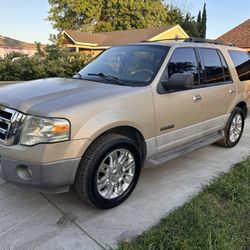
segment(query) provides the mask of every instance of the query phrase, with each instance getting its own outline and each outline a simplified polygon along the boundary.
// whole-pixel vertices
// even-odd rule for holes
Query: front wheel
[[[227,125],[224,131],[225,132],[224,139],[217,143],[220,145],[228,148],[236,146],[240,140],[241,137],[244,129],[245,118],[244,113],[242,109],[238,107],[236,107],[233,111],[230,117]]]
[[[116,134],[106,134],[97,139],[86,152],[81,161],[76,177],[75,184],[75,188],[80,197],[92,205],[105,209],[114,207],[120,204],[127,199],[134,189],[140,176],[141,162],[137,146],[130,138]]]

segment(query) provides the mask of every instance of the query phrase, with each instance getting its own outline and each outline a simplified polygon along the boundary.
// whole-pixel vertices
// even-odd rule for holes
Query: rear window
[[[243,51],[236,51],[230,50],[229,53],[233,62],[240,80],[243,81],[245,81],[250,80],[250,57],[248,53]]]

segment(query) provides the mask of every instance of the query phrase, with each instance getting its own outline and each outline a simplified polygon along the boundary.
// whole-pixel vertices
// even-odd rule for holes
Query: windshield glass
[[[146,45],[128,45],[126,46],[114,47],[104,52],[90,63],[83,68],[79,73],[80,77],[85,79],[123,85],[132,86],[145,86],[151,83],[158,71],[169,49],[169,48],[164,46]]]

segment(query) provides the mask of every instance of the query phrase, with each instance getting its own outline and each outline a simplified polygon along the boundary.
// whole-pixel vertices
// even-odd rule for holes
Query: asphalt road
[[[21,250],[44,249],[49,250],[76,249],[109,249],[115,247],[117,241],[127,239],[140,233],[156,223],[170,211],[188,200],[199,191],[202,185],[206,184],[214,177],[222,172],[228,171],[232,166],[250,155],[250,118],[248,118],[243,137],[237,147],[230,149],[221,148],[214,145],[209,146],[170,162],[161,167],[148,169],[143,169],[141,178],[136,189],[130,198],[119,207],[105,211],[89,207],[73,192],[57,195],[49,195],[14,186],[0,179],[0,250],[7,250],[16,249]]]

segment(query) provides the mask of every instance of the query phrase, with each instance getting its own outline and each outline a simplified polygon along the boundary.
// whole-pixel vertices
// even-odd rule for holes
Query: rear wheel
[[[236,146],[240,140],[241,137],[244,129],[245,118],[244,113],[242,109],[238,107],[236,107],[233,111],[230,117],[227,125],[224,131],[225,132],[224,139],[217,143],[220,145],[228,148]]]
[[[134,189],[140,176],[141,162],[136,144],[135,142],[128,138],[117,134],[106,134],[96,140],[85,153],[79,166],[75,182],[75,188],[81,198],[85,200],[90,204],[105,209],[114,207],[120,204],[127,199]]]

